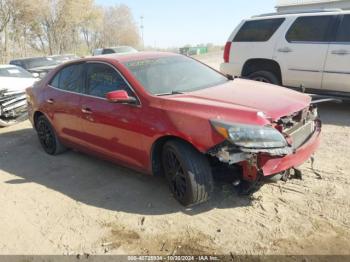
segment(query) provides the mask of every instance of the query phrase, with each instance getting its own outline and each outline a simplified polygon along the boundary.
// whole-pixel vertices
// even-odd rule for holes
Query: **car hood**
[[[37,79],[33,78],[28,78],[8,77],[0,77],[0,90],[7,89],[5,90],[12,91],[25,91],[25,89],[33,85],[36,80],[37,82]]]
[[[276,120],[284,116],[290,115],[307,107],[311,101],[311,97],[302,93],[282,87],[264,83],[249,80],[235,79],[224,84],[200,90],[179,95],[169,96],[168,98],[176,101],[210,106],[205,109],[211,108],[215,111],[214,109],[223,108],[227,109],[224,114],[219,117],[227,117],[231,118],[232,115],[230,111],[235,113],[243,111],[258,114],[256,113],[262,112],[264,117],[270,121]]]

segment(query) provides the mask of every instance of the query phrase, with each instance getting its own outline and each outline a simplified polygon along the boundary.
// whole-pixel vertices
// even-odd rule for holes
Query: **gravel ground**
[[[28,121],[0,130],[0,233],[0,254],[205,254],[318,254],[350,254],[350,129],[349,104],[329,104],[320,105],[320,113],[324,124],[322,146],[316,154],[315,168],[320,177],[312,171],[310,161],[302,165],[303,179],[264,185],[261,189],[250,197],[238,196],[233,186],[221,182],[216,184],[214,197],[210,202],[192,209],[185,209],[172,198],[164,180],[142,175],[128,169],[73,151],[54,157],[46,155],[40,147],[35,134]],[[210,54],[199,58],[216,68],[221,60],[221,54]]]

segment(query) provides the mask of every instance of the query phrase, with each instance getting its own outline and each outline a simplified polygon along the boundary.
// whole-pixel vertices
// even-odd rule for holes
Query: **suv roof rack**
[[[295,14],[312,13],[316,13],[333,12],[340,12],[344,10],[342,9],[335,8],[333,9],[314,9],[310,10],[294,11],[286,11],[270,13],[267,13],[259,15],[253,16],[253,18],[258,17],[274,16],[283,15]]]

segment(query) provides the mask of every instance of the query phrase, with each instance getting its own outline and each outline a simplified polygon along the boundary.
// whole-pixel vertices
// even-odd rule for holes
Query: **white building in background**
[[[322,9],[332,9],[336,8],[339,9],[350,10],[350,0],[277,0],[277,3],[276,8],[278,12],[299,11],[309,10]]]

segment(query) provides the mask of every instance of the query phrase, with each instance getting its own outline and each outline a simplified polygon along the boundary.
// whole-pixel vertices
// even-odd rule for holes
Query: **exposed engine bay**
[[[238,146],[227,140],[211,149],[208,153],[211,156],[216,158],[223,164],[230,166],[240,166],[242,173],[240,180],[254,183],[264,177],[271,177],[275,175],[283,175],[279,177],[284,177],[290,174],[290,169],[294,169],[294,166],[289,167],[288,170],[283,170],[283,172],[273,173],[270,162],[294,155],[302,146],[308,142],[311,138],[321,127],[321,123],[318,117],[317,107],[311,103],[310,107],[304,109],[287,116],[282,117],[271,123],[272,127],[278,130],[283,136],[287,143],[285,147],[263,147],[259,148]],[[276,166],[279,164],[277,161]]]

